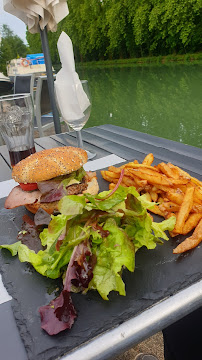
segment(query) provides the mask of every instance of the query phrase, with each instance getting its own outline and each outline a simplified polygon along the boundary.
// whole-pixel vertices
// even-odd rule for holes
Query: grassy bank
[[[111,60],[95,61],[89,62],[77,63],[77,67],[82,67],[101,66],[110,66],[119,65],[123,66],[138,65],[159,64],[176,63],[182,64],[187,63],[185,64],[192,63],[202,63],[202,52],[193,54],[175,55],[159,56],[145,57],[139,58],[123,59]]]

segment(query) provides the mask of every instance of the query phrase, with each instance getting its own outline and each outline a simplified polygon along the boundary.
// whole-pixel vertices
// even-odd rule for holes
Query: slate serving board
[[[143,311],[160,300],[175,293],[202,278],[202,266],[201,262],[202,252],[202,246],[185,254],[177,256],[172,254],[172,250],[184,237],[180,235],[177,239],[171,239],[162,246],[158,244],[155,250],[140,249],[136,255],[136,268],[134,274],[126,270],[123,273],[123,279],[126,285],[126,297],[120,296],[113,291],[109,296],[110,301],[104,301],[97,292],[91,291],[85,295],[77,294],[72,295],[73,302],[78,313],[78,317],[71,330],[67,330],[55,336],[49,336],[40,327],[40,317],[38,311],[39,307],[50,302],[58,293],[61,284],[61,280],[53,280],[45,278],[39,274],[28,264],[20,263],[17,257],[12,257],[6,249],[0,251],[0,266],[4,283],[9,293],[13,297],[12,306],[15,319],[29,360],[50,360],[58,358],[105,331],[109,330]],[[17,232],[21,229],[22,217],[26,212],[24,207],[8,211],[3,208],[4,199],[0,199],[0,243],[12,243],[16,241]],[[108,183],[103,180],[99,172],[97,172],[100,190],[108,190]],[[160,221],[161,217],[155,216],[155,221]]]

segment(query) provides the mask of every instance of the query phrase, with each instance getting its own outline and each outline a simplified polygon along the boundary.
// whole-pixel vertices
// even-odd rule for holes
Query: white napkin
[[[29,33],[35,33],[39,32],[39,25],[42,30],[47,26],[47,30],[53,32],[57,30],[57,24],[65,17],[69,14],[68,6],[66,0],[8,0],[4,0],[4,10],[9,13],[17,17],[23,21],[28,27]]]
[[[84,169],[87,171],[94,171],[99,170],[105,168],[106,168],[109,166],[115,165],[117,164],[125,161],[126,160],[114,154],[112,154],[105,156],[105,157],[94,160],[89,161],[85,164],[84,165]]]
[[[14,187],[20,185],[12,179],[9,180],[5,180],[7,181],[0,182],[0,199],[8,196],[11,191]]]
[[[83,88],[80,80],[78,75],[75,70],[75,64],[74,57],[73,48],[71,40],[68,35],[64,32],[62,32],[59,38],[57,45],[61,63],[62,67],[60,71],[56,74],[55,86],[55,90],[57,102],[61,114],[64,120],[76,120],[80,119],[84,116],[83,112],[86,110],[90,103],[88,98]]]

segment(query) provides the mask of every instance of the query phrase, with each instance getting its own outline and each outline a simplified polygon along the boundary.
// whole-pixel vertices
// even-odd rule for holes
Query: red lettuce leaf
[[[77,315],[76,311],[72,302],[70,293],[73,281],[75,282],[75,286],[79,287],[81,289],[87,288],[89,283],[93,276],[93,267],[95,263],[90,250],[88,244],[83,242],[75,247],[68,265],[64,282],[64,287],[60,295],[55,299],[51,301],[49,305],[46,305],[39,308],[39,312],[41,317],[41,327],[50,335],[55,335],[64,330],[71,328]]]
[[[52,191],[53,190],[54,190],[59,187],[59,186],[61,182],[62,181],[60,177],[59,178],[51,179],[52,180],[42,181],[37,183],[38,187],[38,188],[42,194],[45,194]]]
[[[49,335],[55,335],[64,330],[71,328],[77,315],[71,297],[70,292],[63,290],[59,296],[48,304],[39,308],[39,312],[41,317],[41,328],[45,330]]]
[[[67,192],[66,188],[62,185],[59,186],[59,188],[57,184],[57,187],[56,187],[48,192],[44,194],[43,193],[40,199],[40,200],[41,203],[48,202],[46,203],[51,202],[58,201],[67,194]]]
[[[89,283],[93,277],[93,268],[95,264],[95,262],[89,247],[88,244],[83,242],[76,246],[74,250],[68,266],[64,284],[64,288],[70,291],[71,289],[71,284],[72,284],[77,287],[81,290],[87,288]]]
[[[24,221],[21,228],[21,231],[19,232],[17,238],[19,242],[20,240],[22,244],[26,245],[29,249],[35,251],[37,254],[39,250],[43,250],[44,249],[41,243],[41,241],[39,237],[40,231],[36,225],[35,227],[34,221],[27,215],[26,215],[22,217]]]
[[[46,211],[41,208],[39,208],[36,213],[34,217],[34,222],[36,226],[46,225],[50,225],[49,224],[51,220],[51,217]]]

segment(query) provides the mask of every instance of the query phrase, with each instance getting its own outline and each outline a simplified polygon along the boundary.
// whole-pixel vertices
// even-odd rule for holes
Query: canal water
[[[90,118],[85,127],[89,127],[108,123],[128,128],[191,145],[198,147],[202,147],[202,65],[196,64],[185,65],[173,64],[166,65],[124,66],[81,68],[77,70],[81,79],[88,79],[92,97],[92,110]]]

